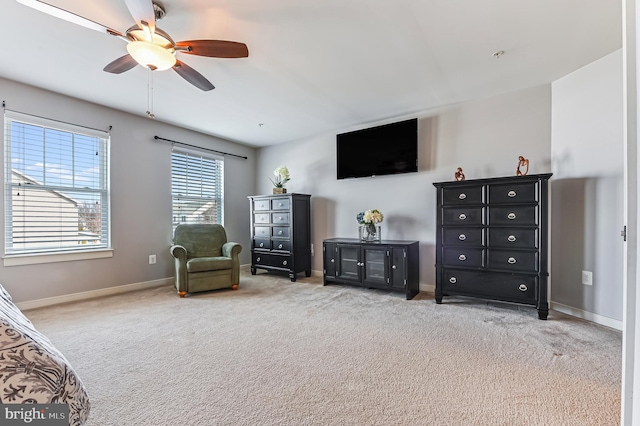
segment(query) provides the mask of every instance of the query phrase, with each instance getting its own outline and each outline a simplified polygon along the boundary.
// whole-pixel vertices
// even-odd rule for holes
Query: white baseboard
[[[424,292],[435,293],[435,285],[420,283],[419,286],[419,291]]]
[[[174,285],[174,277],[171,277],[162,279],[119,286],[100,289],[41,299],[17,303],[18,308],[23,311],[33,309],[70,302],[124,293],[156,287],[166,285]]]
[[[572,307],[551,301],[550,305],[550,309],[579,318],[621,331],[623,330],[623,322],[621,321]]]

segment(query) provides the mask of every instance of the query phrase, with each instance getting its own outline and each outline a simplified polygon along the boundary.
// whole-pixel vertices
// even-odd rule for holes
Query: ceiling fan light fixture
[[[144,41],[132,41],[127,44],[127,51],[139,64],[150,69],[159,71],[166,70],[174,66],[176,62],[176,59],[172,51],[158,45]]]

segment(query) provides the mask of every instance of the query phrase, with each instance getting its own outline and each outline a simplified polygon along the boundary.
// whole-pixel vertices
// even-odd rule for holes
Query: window
[[[85,251],[110,247],[108,154],[109,138],[108,133],[5,110],[5,255]]]
[[[224,162],[221,157],[178,149],[174,148],[172,152],[172,190],[173,228],[182,223],[216,223],[223,224],[223,178]]]

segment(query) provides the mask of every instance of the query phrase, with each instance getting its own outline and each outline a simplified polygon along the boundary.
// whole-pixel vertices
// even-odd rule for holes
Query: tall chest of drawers
[[[251,252],[252,256],[251,265],[251,273],[255,276],[257,269],[286,272],[292,281],[296,281],[296,273],[304,272],[308,278],[311,274],[311,238],[310,215],[310,195],[293,193],[288,194],[249,196],[251,212]]]
[[[537,307],[539,319],[547,319],[548,313],[548,180],[552,174],[534,175],[433,183],[437,190],[436,275],[435,303],[442,304],[443,296],[460,295],[532,305]]]

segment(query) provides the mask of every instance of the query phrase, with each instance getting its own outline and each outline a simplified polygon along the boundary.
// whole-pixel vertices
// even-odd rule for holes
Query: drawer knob
[[[279,244],[278,248],[281,249],[283,248],[283,245],[281,244]]]
[[[450,283],[455,284],[457,281],[456,277],[452,277],[454,276],[450,277],[449,281]]]
[[[264,243],[260,243],[260,245],[258,246],[263,247],[264,245]]]
[[[256,259],[256,262],[260,262],[261,260],[260,256],[259,258],[258,256]]]
[[[284,267],[285,266],[287,265],[287,261],[285,259],[283,262]]]
[[[512,190],[508,192],[508,196],[512,198],[516,196],[518,194],[514,191]]]
[[[459,260],[461,261],[465,261],[466,259],[466,255],[462,254],[459,255]]]
[[[461,220],[465,220],[467,218],[466,214],[462,213],[459,215],[459,219]]]
[[[283,203],[281,202],[277,205],[281,207],[283,206]]]
[[[397,269],[396,265],[392,265],[392,269],[395,269],[393,270]]]
[[[512,220],[516,219],[516,214],[512,212],[507,215],[508,219]]]
[[[458,239],[462,241],[466,240],[466,235],[464,234],[460,234],[458,238],[460,238]]]
[[[335,259],[331,259],[330,261],[331,263],[335,263]]]
[[[507,239],[508,239],[509,242],[514,242],[516,241],[516,237],[513,235],[509,235]]]
[[[514,264],[518,261],[513,257],[509,257],[508,262],[510,264]]]
[[[282,235],[283,231],[281,230],[277,232],[279,233],[277,234]]]
[[[461,200],[467,199],[465,198],[467,197],[465,193],[461,193],[458,198]]]
[[[527,291],[528,287],[524,284],[520,284],[519,289],[519,290],[525,292],[523,291]]]

